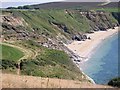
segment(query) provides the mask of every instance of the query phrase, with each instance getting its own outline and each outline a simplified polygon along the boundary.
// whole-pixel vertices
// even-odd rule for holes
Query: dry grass
[[[10,74],[2,74],[2,87],[5,88],[113,88],[109,86],[99,85],[93,84],[89,82],[84,82],[69,80],[60,79],[50,78],[32,77],[34,76],[22,76]]]

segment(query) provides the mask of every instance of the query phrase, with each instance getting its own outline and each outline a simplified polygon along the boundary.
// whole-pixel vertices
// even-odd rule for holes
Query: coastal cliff
[[[29,10],[9,10],[3,11],[2,20],[3,20],[2,24],[3,30],[4,40],[13,40],[17,41],[22,40],[33,40],[40,45],[44,46],[48,48],[60,50],[63,50],[69,53],[70,51],[63,45],[66,44],[70,43],[74,40],[79,41],[83,41],[87,39],[89,39],[91,38],[87,36],[86,33],[93,33],[96,31],[105,31],[108,29],[113,28],[120,25],[119,24],[119,23],[115,17],[116,15],[111,14],[113,13],[102,11],[95,11],[93,10],[89,11],[85,11],[78,9],[77,10],[71,9],[61,9],[59,10]]]
[[[37,8],[33,9],[22,9],[18,8],[20,9],[6,9],[2,11],[2,15],[0,16],[2,19],[2,29],[3,29],[1,37],[3,42],[8,43],[7,45],[10,46],[9,44],[16,46],[23,48],[27,52],[31,51],[33,53],[26,58],[22,59],[21,58],[19,62],[14,61],[4,60],[2,67],[4,73],[8,73],[12,71],[12,73],[16,73],[18,70],[19,72],[18,74],[24,75],[28,75],[53,78],[76,80],[90,82],[82,72],[76,66],[73,62],[74,61],[80,62],[82,58],[78,55],[77,55],[71,50],[66,47],[66,45],[71,43],[74,41],[82,41],[89,40],[92,38],[86,35],[92,33],[100,31],[107,31],[107,30],[112,28],[113,29],[118,26],[119,26],[119,21],[117,15],[119,14],[98,10],[86,10],[73,8],[51,9],[41,9]]]
[[[119,22],[117,18],[117,14],[108,12],[100,11],[92,11],[94,10],[88,11],[74,10],[68,9],[64,9],[62,10],[38,10],[40,11],[35,10],[31,11],[33,10],[28,11],[28,10],[23,11],[19,10],[9,10],[3,11],[2,20],[3,21],[2,23],[4,39],[7,40],[27,40],[32,39],[42,45],[53,48],[60,48],[56,46],[63,43],[70,43],[70,41],[75,40],[79,41],[83,41],[87,39],[86,33],[92,33],[95,31],[105,31],[108,29],[113,28],[117,26],[119,26]],[[53,44],[57,43],[56,44],[56,45]]]

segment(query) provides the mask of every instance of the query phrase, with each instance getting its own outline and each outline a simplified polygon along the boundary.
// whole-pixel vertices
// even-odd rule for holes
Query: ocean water
[[[94,52],[91,56],[91,57],[88,61],[84,62],[83,62],[80,64],[81,70],[95,81],[95,83],[100,84],[107,84],[109,81],[110,80],[113,78],[117,77],[118,76],[120,76],[120,75],[118,75],[118,50],[119,52],[118,47],[118,38],[120,38],[120,36],[117,36],[120,34],[116,34],[112,36],[111,37],[106,39],[96,48]]]

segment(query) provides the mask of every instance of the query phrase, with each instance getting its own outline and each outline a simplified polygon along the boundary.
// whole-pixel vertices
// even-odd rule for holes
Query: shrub
[[[120,89],[120,77],[116,78],[115,78],[109,81],[108,84],[109,85],[116,87],[119,87]]]
[[[12,68],[13,69],[17,68],[17,63],[15,61],[7,60],[2,60],[2,69],[7,69]]]

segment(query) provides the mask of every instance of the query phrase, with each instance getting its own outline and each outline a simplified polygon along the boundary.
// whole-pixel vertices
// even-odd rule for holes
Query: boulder
[[[81,41],[82,39],[77,35],[76,35],[72,37],[72,41],[73,40]]]

